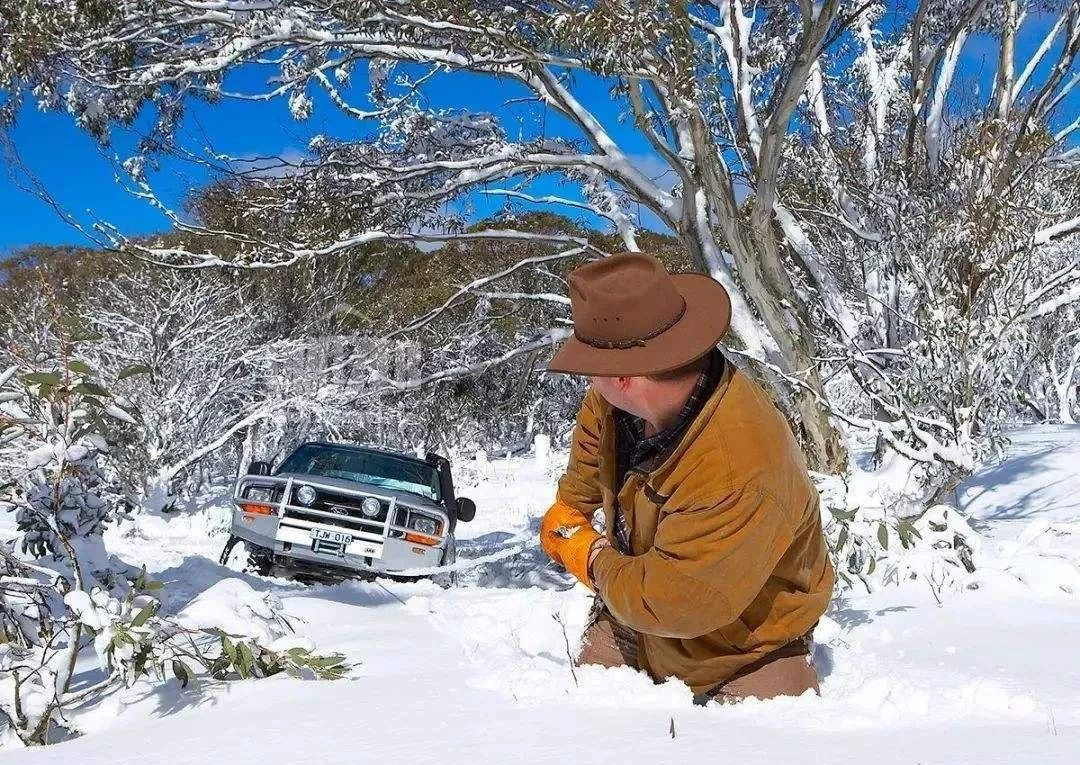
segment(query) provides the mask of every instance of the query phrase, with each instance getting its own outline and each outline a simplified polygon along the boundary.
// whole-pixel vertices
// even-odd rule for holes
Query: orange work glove
[[[562,566],[587,586],[592,587],[588,572],[589,556],[593,543],[602,538],[591,526],[590,519],[576,509],[558,499],[541,520],[540,539],[542,547],[552,560]],[[577,529],[567,537],[557,532],[561,529],[572,530]]]
[[[570,537],[562,540],[562,545],[560,552],[563,566],[581,582],[591,589],[595,589],[589,574],[589,559],[594,543],[602,539],[601,535],[594,530],[590,524],[582,527]]]
[[[590,519],[581,512],[562,501],[557,499],[543,517],[540,527],[540,539],[541,545],[544,550],[554,562],[563,564],[559,553],[561,544],[567,540],[556,531],[561,528],[571,528],[589,525]]]

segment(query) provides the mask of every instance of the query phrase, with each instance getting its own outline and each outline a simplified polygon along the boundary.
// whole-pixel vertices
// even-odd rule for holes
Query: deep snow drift
[[[131,561],[145,560],[166,584],[166,608],[200,619],[231,619],[235,629],[258,619],[237,617],[230,609],[257,610],[261,596],[279,597],[298,629],[322,649],[343,651],[356,665],[347,680],[307,683],[283,677],[181,690],[176,683],[125,690],[80,716],[83,739],[39,750],[1,755],[18,762],[266,765],[273,762],[366,763],[777,762],[868,763],[1076,763],[1080,749],[1080,446],[1080,428],[1031,428],[1017,433],[1007,461],[982,471],[956,494],[983,536],[979,568],[962,590],[936,593],[926,581],[915,581],[838,601],[818,631],[823,696],[696,709],[686,688],[674,682],[659,686],[628,670],[578,669],[571,674],[566,642],[574,651],[590,595],[544,562],[533,541],[538,518],[551,499],[556,468],[518,459],[462,467],[464,492],[478,501],[477,519],[461,526],[463,556],[491,561],[462,573],[460,586],[447,591],[430,584],[352,584],[312,587],[237,573],[213,562],[224,539],[222,498],[207,510],[169,520],[146,516],[110,534],[109,547]]]

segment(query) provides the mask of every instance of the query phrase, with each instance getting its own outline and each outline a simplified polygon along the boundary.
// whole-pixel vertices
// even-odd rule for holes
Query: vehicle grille
[[[387,503],[380,501],[380,511],[376,516],[372,517],[365,516],[362,512],[360,505],[362,499],[353,496],[337,495],[320,491],[317,500],[311,505],[312,509],[333,513],[337,515],[361,518],[372,522],[385,523],[388,507]]]
[[[309,508],[312,510],[333,514],[333,519],[313,512],[308,512],[306,508],[296,505],[295,493],[293,499],[293,505],[285,509],[283,518],[292,518],[322,525],[330,525],[344,529],[374,533],[381,533],[390,507],[387,503],[380,500],[381,507],[378,515],[371,517],[364,515],[360,507],[362,499],[354,496],[338,495],[321,490],[316,500]],[[407,519],[407,510],[398,506],[395,510],[395,517],[392,522],[404,526]]]

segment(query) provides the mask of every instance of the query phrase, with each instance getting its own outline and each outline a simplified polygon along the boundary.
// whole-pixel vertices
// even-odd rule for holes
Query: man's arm
[[[664,517],[658,526],[653,549],[640,556],[625,556],[609,547],[599,550],[590,569],[596,588],[615,619],[638,632],[673,638],[693,639],[734,622],[759,592],[793,539],[795,529],[786,512],[769,496],[754,486],[738,487],[720,501],[675,512]]]
[[[599,430],[601,414],[598,396],[590,387],[586,394],[578,414],[572,440],[570,456],[566,472],[560,480],[555,502],[542,519],[540,530],[541,546],[554,561],[562,563],[560,552],[564,538],[557,535],[556,530],[565,527],[575,527],[589,524],[593,515],[602,502],[599,484]]]
[[[599,481],[599,434],[602,412],[598,394],[590,387],[584,398],[576,420],[572,441],[568,466],[558,485],[557,500],[590,517],[602,502]]]

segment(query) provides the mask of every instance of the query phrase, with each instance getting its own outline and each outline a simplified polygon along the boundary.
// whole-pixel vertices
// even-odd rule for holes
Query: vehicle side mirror
[[[271,472],[271,463],[264,461],[252,461],[249,465],[247,471],[247,475],[268,476]]]
[[[476,505],[474,501],[468,498],[460,497],[457,500],[457,515],[458,519],[464,522],[469,522],[475,518],[476,510]]]

